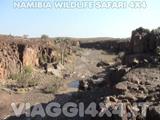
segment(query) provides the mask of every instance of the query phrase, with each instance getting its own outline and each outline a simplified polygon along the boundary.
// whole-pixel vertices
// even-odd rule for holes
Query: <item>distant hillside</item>
[[[83,42],[87,43],[85,42],[92,42],[107,41],[123,41],[127,40],[127,41],[131,38],[120,38],[106,37],[100,37],[86,38],[81,38],[67,37],[50,37],[47,39],[52,40],[59,40],[57,39],[63,40],[67,40],[65,39],[70,40],[74,40],[79,41],[83,43]],[[42,38],[40,37],[36,37],[32,38],[34,37],[20,36],[6,35],[4,35],[0,34],[0,41],[5,40],[11,40],[12,39],[21,40],[25,39],[23,40],[39,40]]]

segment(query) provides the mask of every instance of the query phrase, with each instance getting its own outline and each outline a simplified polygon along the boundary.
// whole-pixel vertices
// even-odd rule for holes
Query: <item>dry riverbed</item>
[[[0,95],[1,95],[0,104],[0,118],[4,118],[12,114],[12,109],[10,105],[13,101],[14,102],[18,104],[23,103],[31,103],[32,105],[40,103],[46,103],[54,100],[59,102],[63,102],[67,101],[72,98],[72,93],[74,92],[78,92],[78,90],[79,80],[83,80],[88,78],[98,73],[103,71],[103,68],[99,67],[97,67],[97,63],[101,61],[112,64],[113,63],[115,58],[116,58],[116,55],[112,54],[110,54],[102,50],[80,48],[80,49],[76,54],[72,56],[71,60],[66,64],[65,65],[65,70],[63,70],[63,78],[56,80],[58,79],[53,77],[55,76],[48,74],[44,73],[41,71],[36,70],[35,74],[39,80],[38,82],[38,86],[28,90],[28,91],[23,89],[19,92],[18,93],[11,90],[4,85],[1,86]],[[55,92],[50,88],[48,87],[53,87],[49,85],[52,84],[56,81],[59,85]],[[50,93],[46,93],[41,89],[45,88],[49,91],[51,91]]]

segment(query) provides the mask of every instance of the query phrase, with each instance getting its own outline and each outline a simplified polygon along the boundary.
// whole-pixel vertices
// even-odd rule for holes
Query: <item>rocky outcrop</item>
[[[10,75],[18,73],[22,71],[24,66],[29,66],[34,67],[36,66],[40,68],[44,68],[46,64],[51,63],[57,63],[61,62],[62,57],[65,57],[68,55],[70,55],[72,52],[72,46],[77,46],[79,42],[69,41],[61,41],[56,43],[55,41],[51,40],[41,40],[37,38],[37,39],[24,39],[20,37],[7,36],[3,36],[2,39],[0,35],[0,78],[1,80],[4,79],[8,78]],[[66,58],[64,58],[63,62],[67,61]]]
[[[151,51],[155,51],[158,46],[159,48],[160,44],[160,26],[159,28],[152,30],[150,34],[149,48]]]
[[[148,52],[148,48],[150,37],[150,31],[147,29],[145,29],[141,27],[137,29],[132,32],[131,40],[129,45],[130,47],[131,52],[130,50],[130,52],[133,54],[140,53]]]
[[[64,70],[64,66],[60,63],[46,63],[45,66],[46,73],[49,73],[55,75],[57,77],[62,78],[62,70]]]
[[[88,48],[99,49],[106,50],[112,52],[117,52],[124,51],[128,50],[129,45],[129,41],[130,39],[128,38],[126,39],[113,39],[105,40],[101,41],[103,40],[97,41],[99,40],[92,42],[88,42],[84,41],[86,42],[81,41],[80,46],[80,47],[84,48]]]
[[[38,50],[34,48],[34,49],[30,47],[25,47],[23,54],[23,65],[26,66],[39,66],[38,56],[38,52],[37,54]]]
[[[148,29],[145,29],[141,27],[132,32],[132,36],[129,45],[129,51],[126,51],[126,55],[123,58],[123,64],[126,64],[130,66],[138,65],[151,64],[159,64],[160,59],[159,59],[160,37],[160,28],[155,29],[150,32]],[[136,60],[136,64],[135,62]]]
[[[109,79],[112,84],[113,85],[114,85],[119,82],[120,82],[123,76],[128,72],[129,72],[129,71],[131,68],[121,65],[117,65],[119,66],[116,66],[109,68],[108,73],[107,75]]]
[[[7,77],[11,74],[13,74],[17,72],[20,72],[21,71],[22,63],[19,58],[18,47],[15,43],[8,44],[6,43],[1,43],[0,46],[0,77],[1,79],[5,79]]]
[[[128,73],[122,78],[122,82],[119,82],[115,87],[118,91],[119,89],[119,87],[116,87],[121,85],[121,88],[127,88],[123,91],[124,96],[128,97],[128,94],[131,94],[132,96],[132,98],[136,98],[134,102],[138,101],[141,102],[152,102],[152,104],[156,104],[159,100],[159,97],[158,97],[160,94],[158,93],[159,89],[160,80],[159,76],[160,70],[157,68],[149,68],[151,69],[143,68],[136,68]]]
[[[159,120],[160,118],[160,105],[156,105],[158,106],[153,106],[149,107],[147,111],[147,115],[146,120]]]

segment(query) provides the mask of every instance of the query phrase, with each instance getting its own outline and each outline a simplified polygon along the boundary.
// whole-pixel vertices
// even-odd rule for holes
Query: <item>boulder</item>
[[[110,64],[103,61],[99,61],[101,62],[98,62],[96,66],[99,67],[106,67],[110,65]]]
[[[79,90],[85,91],[89,89],[89,86],[87,81],[86,80],[83,80],[79,81]]]
[[[109,79],[113,85],[121,81],[121,78],[131,69],[127,67],[122,65],[120,65],[112,68],[110,68],[108,75]]]
[[[156,105],[158,106],[153,106],[149,107],[147,111],[147,115],[146,120],[160,120],[160,105]]]
[[[125,56],[122,62],[124,64],[131,67],[142,65],[148,64],[149,63],[153,63],[153,58],[151,54],[143,53],[139,54],[141,53],[137,54],[130,54]]]
[[[56,64],[52,63],[46,63],[45,66],[46,73],[50,73],[58,77],[62,78],[62,71],[64,68],[62,64],[60,64],[54,63]]]
[[[114,86],[115,90],[121,93],[123,93],[127,91],[128,90],[127,85],[127,83],[125,82],[121,82],[119,83]]]

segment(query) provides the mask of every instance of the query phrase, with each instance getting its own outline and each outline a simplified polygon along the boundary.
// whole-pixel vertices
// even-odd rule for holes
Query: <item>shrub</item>
[[[17,80],[19,77],[19,75],[17,74],[11,74],[9,78],[13,80]]]
[[[32,74],[33,70],[31,66],[25,66],[23,70],[23,72],[14,74],[13,74],[9,77],[13,80],[16,80],[16,87],[19,88],[32,87],[38,85],[38,81],[33,78],[35,77],[32,77]]]
[[[48,35],[43,34],[41,37],[41,40],[47,40],[49,38]]]
[[[43,92],[47,94],[52,94],[50,93],[55,94],[57,92],[58,86],[59,85],[54,84],[52,85],[50,85],[44,88],[43,91]]]
[[[39,55],[39,63],[42,65],[48,62],[48,56],[45,54],[41,55],[43,54]]]
[[[57,92],[60,87],[61,85],[62,87],[62,79],[54,76],[52,76],[50,80],[52,80],[50,82],[52,83],[50,84],[41,90],[45,93],[48,94],[53,94],[57,93]]]
[[[30,74],[34,71],[33,70],[31,66],[26,66],[22,69],[24,69],[24,73],[26,73]]]
[[[28,87],[31,80],[31,75],[27,73],[20,73],[16,76],[18,76],[16,80],[17,82],[17,87],[21,88],[22,87],[23,88]]]

